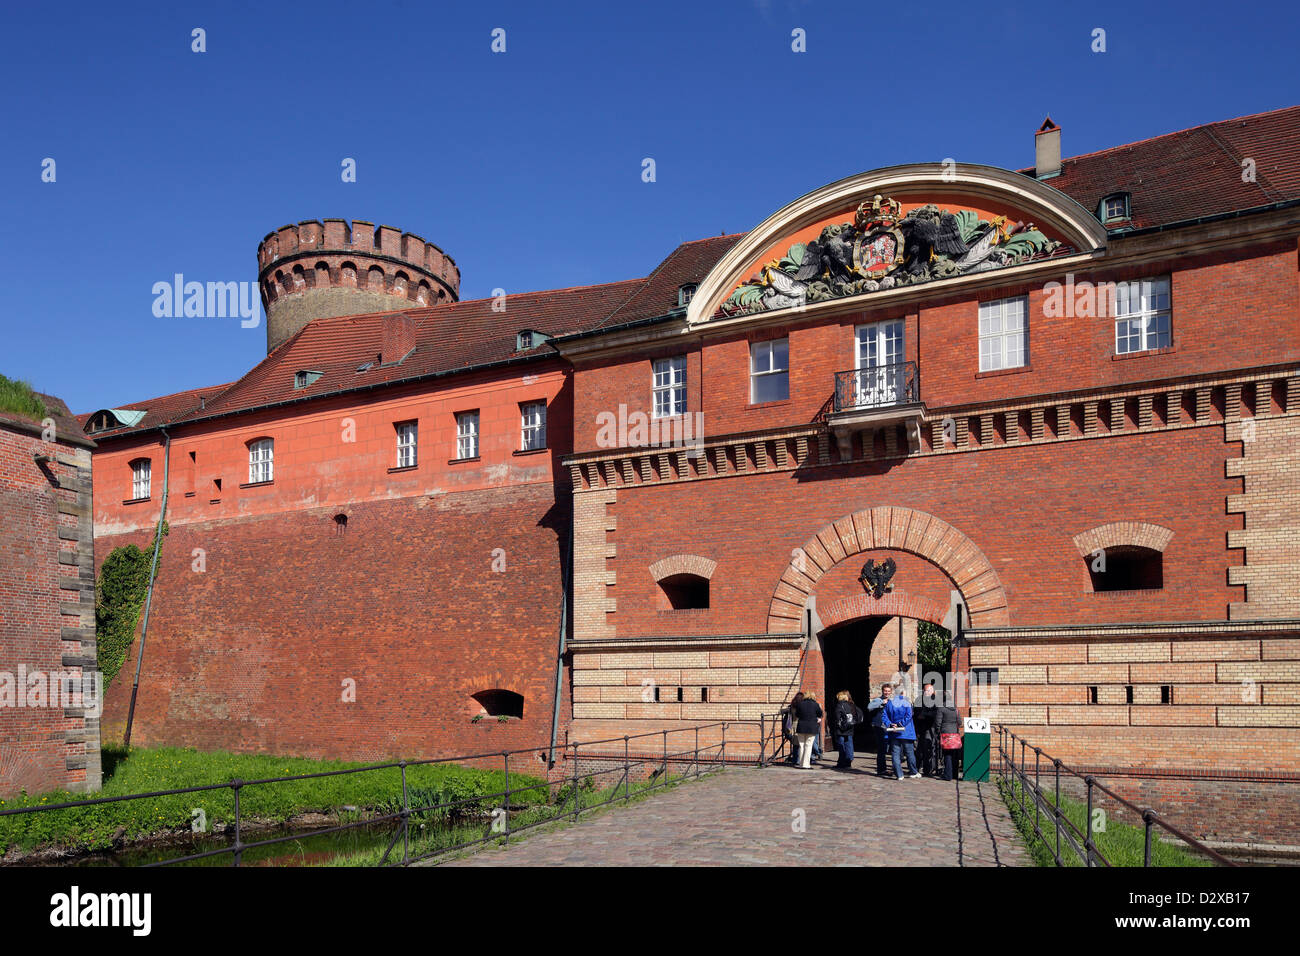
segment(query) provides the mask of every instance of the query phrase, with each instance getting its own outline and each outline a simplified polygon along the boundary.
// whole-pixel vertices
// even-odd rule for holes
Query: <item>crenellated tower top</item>
[[[328,219],[287,225],[267,235],[258,246],[259,284],[267,319],[267,341],[268,353],[313,319],[393,310],[405,307],[425,307],[458,300],[460,273],[453,259],[439,247],[414,234],[360,220]]]

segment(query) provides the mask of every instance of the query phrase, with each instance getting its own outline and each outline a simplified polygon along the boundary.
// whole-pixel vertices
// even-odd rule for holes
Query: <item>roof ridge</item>
[[[1164,138],[1197,132],[1215,126],[1259,117],[1284,113],[1291,110],[1300,110],[1300,104],[1288,107],[1214,121],[1180,129],[1090,152],[1064,157],[1061,162],[1083,159],[1151,143]],[[1024,169],[1034,169],[1030,166]]]
[[[133,406],[160,402],[164,400],[187,394],[197,393],[211,389],[226,389],[240,380],[236,379],[226,383],[210,386],[201,386],[188,389],[183,389],[176,392],[155,396],[144,400],[113,406],[102,406],[95,411],[103,409],[136,410]],[[93,414],[92,412],[82,414]]]

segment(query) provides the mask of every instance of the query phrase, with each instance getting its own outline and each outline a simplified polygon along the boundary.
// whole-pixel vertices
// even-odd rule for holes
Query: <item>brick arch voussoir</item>
[[[656,561],[649,566],[649,571],[655,581],[661,581],[666,578],[680,574],[689,574],[710,580],[718,564],[715,560],[699,555],[680,553]]]
[[[770,601],[767,628],[770,633],[800,633],[802,609],[820,577],[836,565],[866,551],[884,549],[908,551],[932,563],[951,578],[965,598],[972,627],[1008,626],[1010,621],[1007,596],[996,571],[976,543],[953,526],[929,513],[903,507],[881,506],[852,513],[822,527],[797,550],[782,573]],[[925,615],[904,614],[932,620],[933,608],[919,608]],[[825,608],[819,608],[818,615],[826,625]],[[886,613],[878,601],[875,614]],[[947,613],[946,607],[936,623]]]
[[[1093,528],[1074,536],[1073,541],[1081,556],[1086,557],[1104,549],[1127,546],[1140,547],[1164,553],[1174,534],[1173,530],[1153,523],[1137,521],[1122,521],[1110,523]]]

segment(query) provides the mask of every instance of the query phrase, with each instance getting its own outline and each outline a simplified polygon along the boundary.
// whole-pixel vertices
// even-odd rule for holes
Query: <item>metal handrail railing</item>
[[[398,768],[401,774],[402,810],[310,831],[313,837],[394,821],[402,822],[381,860],[381,865],[409,865],[414,862],[500,839],[508,844],[511,835],[570,816],[577,822],[582,814],[617,801],[620,786],[624,804],[631,800],[632,769],[655,767],[649,778],[664,778],[638,791],[647,793],[688,777],[695,778],[723,767],[727,761],[727,728],[736,725],[758,725],[758,738],[731,742],[748,748],[731,759],[733,763],[745,762],[756,744],[758,765],[763,766],[777,755],[782,744],[772,745],[773,758],[768,757],[769,739],[780,733],[780,715],[760,715],[759,719],[723,721],[563,745],[560,749],[572,763],[573,774],[519,786],[511,786],[510,757],[522,754],[547,753],[550,744],[511,750],[387,762],[360,767],[250,780],[235,779],[228,782],[48,804],[0,809],[0,817],[37,813],[178,795],[226,790],[233,791],[233,842],[227,846],[149,863],[144,866],[166,866],[229,854],[235,867],[241,865],[243,854],[251,849],[301,840],[305,834],[292,834],[244,843],[240,799],[245,788]],[[505,790],[412,807],[406,770],[412,767],[497,759],[504,760]],[[417,855],[410,853],[410,819],[500,799],[502,829],[494,828],[479,838]],[[509,816],[512,796],[555,786],[572,786],[573,809],[564,809],[564,800],[555,815],[512,828]],[[580,774],[579,759],[617,761],[618,753],[591,749],[621,744],[622,774],[609,799],[583,807],[581,782],[612,773],[608,768]],[[662,741],[657,753],[633,753],[630,742],[654,737]],[[693,747],[669,751],[668,735],[693,733]],[[720,729],[720,742],[700,745],[700,730]],[[673,780],[668,770],[671,764],[689,764],[692,769]],[[403,844],[402,859],[388,863],[399,838]]]
[[[920,401],[919,371],[916,362],[900,362],[835,372],[834,411],[839,412],[851,409],[881,407],[916,403]]]
[[[1240,865],[1223,856],[1161,817],[1152,808],[1142,808],[1120,796],[1091,774],[1080,774],[1002,725],[997,725],[998,743],[1003,783],[1013,780],[1018,784],[1020,814],[1028,821],[1027,794],[1034,804],[1033,833],[1052,853],[1057,866],[1065,865],[1061,852],[1062,837],[1086,868],[1099,862],[1108,868],[1113,865],[1098,848],[1093,838],[1094,789],[1103,793],[1138,816],[1143,821],[1144,833],[1143,867],[1151,867],[1153,827],[1159,827],[1219,865],[1234,867]],[[1061,772],[1083,781],[1086,789],[1085,829],[1081,829],[1061,811]],[[1050,762],[1055,781],[1053,800],[1048,800],[1041,785],[1042,759]],[[1051,812],[1055,834],[1054,850],[1040,826],[1041,813]],[[1026,750],[1032,750],[1035,757],[1032,783],[1026,763]],[[1017,763],[1015,752],[1017,742],[1020,746],[1020,759]]]

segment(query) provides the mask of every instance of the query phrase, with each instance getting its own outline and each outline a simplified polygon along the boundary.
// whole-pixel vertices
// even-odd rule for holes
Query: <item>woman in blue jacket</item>
[[[920,778],[921,774],[917,768],[914,751],[916,736],[914,727],[911,703],[904,694],[896,693],[885,703],[883,710],[883,721],[887,740],[891,747],[896,779],[901,780],[904,775],[899,753],[905,754],[909,771],[908,778]]]

